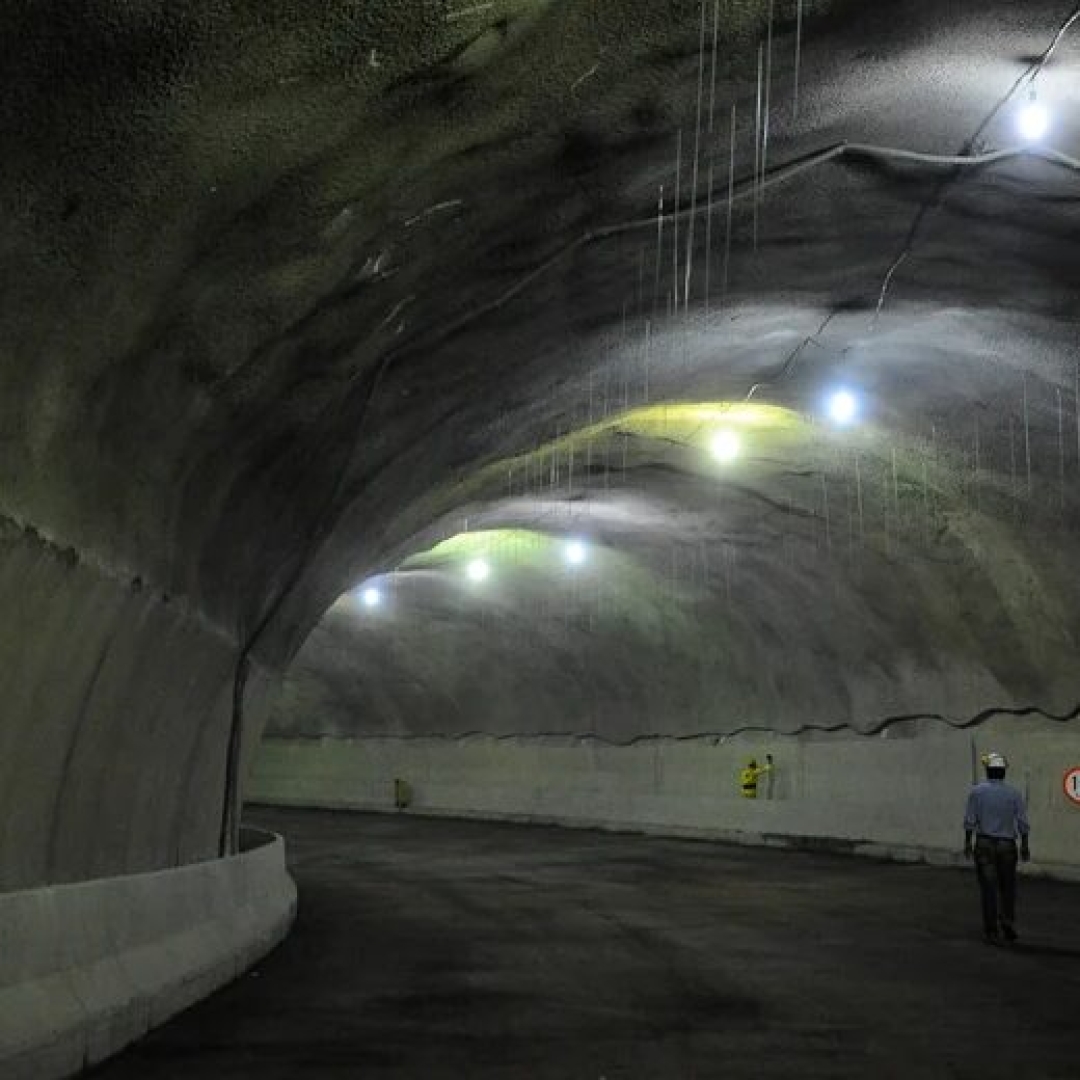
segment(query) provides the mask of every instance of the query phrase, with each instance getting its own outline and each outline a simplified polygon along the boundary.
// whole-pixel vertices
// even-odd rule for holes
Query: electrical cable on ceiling
[[[1021,146],[975,154],[938,154],[868,144],[841,142],[770,170],[769,176],[757,182],[752,178],[740,181],[733,192],[713,195],[713,207],[734,204],[759,195],[763,191],[787,182],[804,173],[849,156],[886,162],[897,161],[936,167],[977,169],[1019,158],[1036,158],[1074,172],[1080,172],[1080,159],[1047,147]],[[655,215],[587,231],[563,247],[497,297],[479,308],[464,314],[427,339],[420,337],[402,346],[401,352],[422,347],[428,349],[443,343],[483,318],[499,310],[523,293],[560,263],[578,251],[595,243],[637,231],[656,228]],[[685,222],[691,215],[705,212],[704,205],[675,211],[669,218],[672,222]]]
[[[492,733],[477,729],[456,733],[434,732],[375,736],[388,741],[409,742],[432,740],[447,742],[461,742],[474,739],[491,739],[502,742],[514,740],[569,740],[593,742],[616,747],[627,747],[655,741],[690,742],[710,739],[720,741],[748,734],[768,734],[773,736],[796,737],[809,733],[834,734],[849,732],[866,737],[878,737],[897,725],[924,722],[940,723],[955,730],[972,730],[997,717],[1035,717],[1062,724],[1070,723],[1080,718],[1080,704],[1065,713],[1053,713],[1039,706],[991,706],[967,718],[954,718],[938,713],[912,713],[886,717],[864,727],[858,727],[847,721],[832,723],[808,723],[789,730],[778,731],[765,725],[747,725],[728,731],[702,731],[679,734],[650,733],[638,735],[625,740],[616,740],[591,732],[557,731]]]

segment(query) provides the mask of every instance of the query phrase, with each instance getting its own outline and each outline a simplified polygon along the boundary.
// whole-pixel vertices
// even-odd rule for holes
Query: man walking
[[[1016,874],[1018,857],[1017,836],[1020,841],[1019,858],[1026,862],[1030,859],[1029,842],[1030,830],[1022,794],[1004,781],[1008,762],[1000,753],[989,753],[982,758],[988,780],[973,787],[968,796],[964,823],[965,833],[964,856],[974,859],[981,895],[984,931],[987,943],[998,944],[1003,936],[1006,941],[1016,941],[1015,916]]]

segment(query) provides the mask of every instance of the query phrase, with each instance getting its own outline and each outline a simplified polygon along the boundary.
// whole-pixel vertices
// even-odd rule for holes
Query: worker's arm
[[[1030,828],[1023,796],[1018,793],[1016,814],[1017,830],[1020,836],[1020,857],[1023,862],[1030,862],[1030,853],[1029,840]]]
[[[968,796],[964,819],[964,828],[965,836],[963,852],[965,857],[970,859],[973,855],[972,839],[977,825],[977,810],[975,794],[973,790]]]

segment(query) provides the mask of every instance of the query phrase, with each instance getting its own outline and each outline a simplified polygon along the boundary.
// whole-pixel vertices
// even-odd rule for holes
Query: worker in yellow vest
[[[766,758],[766,764],[760,767],[753,757],[740,772],[740,783],[741,793],[744,798],[753,799],[758,798],[758,782],[760,777],[772,771],[772,757],[770,753]]]

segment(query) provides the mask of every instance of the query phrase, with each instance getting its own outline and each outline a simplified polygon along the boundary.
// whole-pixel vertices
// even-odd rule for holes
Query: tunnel
[[[1075,1077],[1080,827],[1080,9],[1070,0],[278,0],[12,1],[0,9],[0,441],[0,1077],[216,1077]],[[997,753],[1031,820],[1031,858],[1020,867],[1018,943],[987,950],[965,838],[965,800]]]

